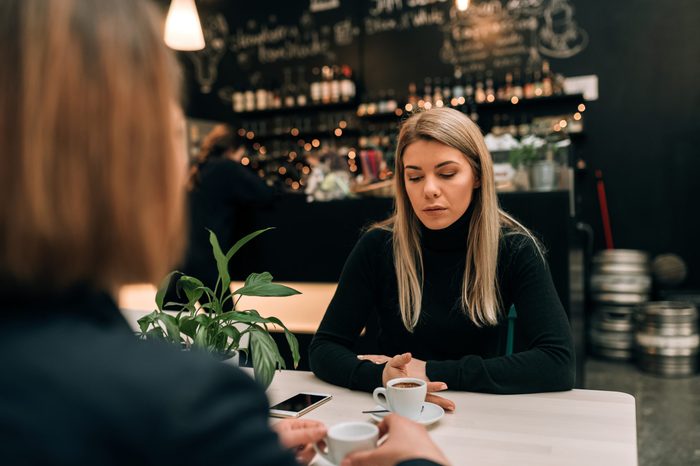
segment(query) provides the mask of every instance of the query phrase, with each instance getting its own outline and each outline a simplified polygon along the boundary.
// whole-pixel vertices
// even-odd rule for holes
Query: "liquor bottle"
[[[466,77],[465,80],[465,87],[464,85],[465,92],[464,99],[463,103],[472,102],[474,102],[475,96],[475,91],[473,83],[471,77]]]
[[[283,82],[281,90],[281,95],[284,107],[294,107],[296,104],[296,87],[292,81],[291,75],[292,69],[285,67],[283,70]]]
[[[263,84],[259,84],[261,85],[254,91],[255,95],[255,110],[260,111],[268,109],[268,102],[273,99],[269,98],[267,89],[265,89]]]
[[[341,80],[340,89],[340,94],[342,102],[348,102],[354,99],[356,91],[354,82],[352,79],[352,69],[347,65],[343,65],[341,69],[342,76]]]
[[[513,81],[512,96],[521,99],[524,97],[523,85],[521,75],[520,69],[516,68],[513,73]]]
[[[526,68],[523,89],[524,98],[529,99],[535,97],[535,92],[532,69]]]
[[[303,66],[299,66],[297,70],[297,86],[296,104],[301,107],[306,106],[308,99],[308,91],[309,93],[308,85],[305,79],[305,69]]]
[[[393,89],[389,89],[387,92],[386,99],[386,103],[385,108],[387,113],[394,113],[396,110],[398,106],[397,99],[396,101],[395,93]]]
[[[452,88],[452,95],[453,99],[457,99],[455,106],[459,104],[459,99],[465,95],[465,89],[462,81],[463,77],[461,69],[457,67],[454,74],[454,84]]]
[[[245,110],[246,111],[254,111],[255,109],[256,101],[256,97],[255,93],[252,89],[248,89],[244,92]]]
[[[415,110],[416,109],[418,100],[416,84],[414,82],[410,82],[408,86],[408,102],[411,106],[411,110]]]
[[[310,86],[310,96],[313,103],[316,104],[321,103],[322,96],[320,70],[317,66],[312,69],[312,78]]]
[[[387,113],[387,98],[386,93],[383,89],[378,92],[377,100],[376,98],[377,113],[382,114]]]
[[[536,97],[542,97],[544,94],[543,83],[542,78],[542,74],[539,70],[535,70],[533,74],[533,79],[534,93]]]
[[[501,96],[499,100],[510,100],[513,95],[513,75],[511,72],[507,72],[505,76],[505,83],[503,87],[499,89]]]
[[[333,67],[329,67],[330,71],[329,77],[330,81],[330,99],[331,103],[336,103],[340,102],[341,98],[341,80],[340,67],[336,65],[331,66]]]
[[[549,62],[546,60],[544,60],[542,66],[542,87],[544,96],[550,96],[554,94],[553,89],[553,81],[552,74],[550,70]]]
[[[232,94],[232,104],[234,112],[239,113],[245,111],[245,100],[244,93],[237,87]]]
[[[432,101],[436,106],[442,106],[444,102],[443,99],[442,83],[440,78],[434,78],[433,92]]]
[[[332,71],[330,66],[324,65],[321,69],[321,102],[324,104],[329,104],[331,101],[331,92]]]
[[[432,88],[432,82],[431,78],[425,78],[424,83],[423,99],[424,103],[428,103],[432,102],[432,97],[433,93]]]
[[[493,74],[489,71],[487,74],[485,85],[485,98],[487,103],[493,103],[496,99]]]
[[[486,100],[486,93],[484,89],[484,83],[482,78],[478,75],[475,87],[474,99],[477,104],[483,104]]]
[[[443,96],[444,105],[446,106],[450,105],[450,101],[452,97],[452,91],[453,87],[449,77],[445,77],[442,82],[443,82],[442,92]]]

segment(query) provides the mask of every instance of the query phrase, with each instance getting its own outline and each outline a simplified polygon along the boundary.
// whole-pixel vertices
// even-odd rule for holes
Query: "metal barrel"
[[[632,358],[634,347],[634,332],[633,307],[617,306],[602,306],[596,308],[591,318],[589,332],[592,352],[596,355],[604,358],[618,360],[628,360]]]
[[[659,301],[643,304],[635,315],[636,327],[635,340],[637,364],[640,369],[660,376],[673,377],[694,375],[698,370],[698,357],[700,345],[700,337],[698,333],[698,310],[692,303],[679,301]]]
[[[593,259],[593,267],[590,286],[593,311],[590,322],[589,335],[592,353],[601,357],[618,360],[630,360],[634,354],[634,312],[638,305],[648,301],[651,288],[651,280],[648,254],[643,251],[618,249],[600,251]]]

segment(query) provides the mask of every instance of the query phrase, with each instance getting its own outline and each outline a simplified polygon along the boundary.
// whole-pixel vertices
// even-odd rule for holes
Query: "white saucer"
[[[425,425],[429,425],[434,423],[441,419],[444,415],[444,409],[438,405],[430,402],[424,402],[423,406],[423,410],[416,422]],[[384,413],[369,413],[370,417],[374,420],[378,422],[382,420],[382,418],[389,414],[389,411]],[[377,404],[372,410],[380,410],[385,408]]]
[[[310,464],[310,466],[337,466],[337,465],[329,461],[317,453],[316,455],[313,459]]]

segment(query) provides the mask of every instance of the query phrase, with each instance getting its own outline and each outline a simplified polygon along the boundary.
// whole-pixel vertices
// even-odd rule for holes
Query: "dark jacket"
[[[294,457],[279,445],[277,436],[268,426],[268,403],[262,390],[249,376],[236,369],[214,361],[204,354],[182,353],[170,345],[139,342],[108,295],[78,290],[59,296],[23,296],[26,302],[3,304],[0,322],[0,465],[123,465],[127,464],[210,465],[296,465]]]
[[[39,290],[7,293],[0,284],[0,416],[0,465],[13,465],[183,465],[296,466],[293,455],[281,447],[277,436],[269,427],[267,400],[260,386],[249,376],[236,368],[215,361],[205,354],[180,352],[172,345],[138,341],[111,298],[105,294],[80,288],[58,295],[42,295]],[[435,464],[425,460],[404,461],[403,466],[427,466]]]

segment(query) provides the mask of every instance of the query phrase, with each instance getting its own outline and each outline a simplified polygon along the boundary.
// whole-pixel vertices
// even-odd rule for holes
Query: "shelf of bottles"
[[[358,106],[357,115],[363,118],[373,120],[394,120],[420,110],[436,107],[451,107],[459,109],[480,125],[484,133],[510,133],[515,136],[556,132],[578,134],[583,132],[583,115],[585,104],[581,95],[565,95],[563,87],[564,75],[551,73],[548,61],[542,61],[542,70],[532,71],[528,69],[523,73],[518,69],[511,70],[496,79],[492,71],[474,75],[464,75],[458,67],[452,78],[425,78],[421,88],[415,83],[409,83],[406,99],[402,105],[391,89],[368,94]],[[551,113],[556,108],[567,110],[558,115]]]
[[[421,109],[447,106],[459,109],[480,125],[484,132],[497,136],[509,134],[519,139],[529,135],[566,137],[582,133],[585,104],[581,95],[565,95],[563,90],[564,76],[550,72],[549,63],[544,60],[540,69],[534,71],[515,69],[497,77],[490,71],[475,75],[465,75],[457,68],[452,78],[425,78],[421,87],[411,82],[405,95],[399,97],[393,88],[367,94],[358,102],[356,85],[351,67],[326,65],[312,69],[311,78],[307,81],[306,68],[296,68],[296,79],[292,68],[284,69],[282,86],[259,89],[236,89],[230,98],[238,133],[249,140],[252,150],[242,161],[270,184],[288,191],[307,191],[309,178],[315,169],[346,170],[352,184],[366,184],[390,179],[392,171],[396,136],[400,120]]]

